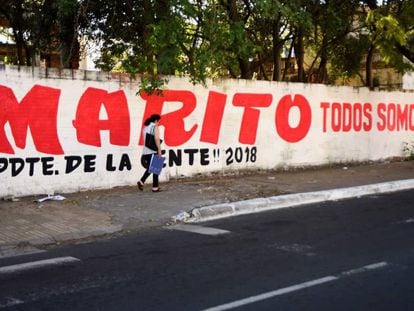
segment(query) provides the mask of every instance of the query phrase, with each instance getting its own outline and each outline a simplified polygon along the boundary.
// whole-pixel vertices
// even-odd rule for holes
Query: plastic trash
[[[183,211],[180,211],[177,215],[172,217],[173,221],[176,222],[184,222],[192,216],[187,212]]]
[[[66,199],[66,198],[60,195],[48,195],[45,197],[37,200],[35,201],[39,203],[49,200],[58,201],[62,201]]]

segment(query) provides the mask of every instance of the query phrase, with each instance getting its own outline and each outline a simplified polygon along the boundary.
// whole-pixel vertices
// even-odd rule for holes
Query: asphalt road
[[[285,310],[414,310],[414,238],[414,190],[398,193],[292,208],[213,221],[200,224],[145,230],[126,236],[75,245],[66,245],[30,255],[0,259],[0,310]]]

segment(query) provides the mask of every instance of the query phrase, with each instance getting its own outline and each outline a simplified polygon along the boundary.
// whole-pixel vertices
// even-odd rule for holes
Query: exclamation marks
[[[214,163],[219,163],[220,161],[220,149],[213,149],[213,159]]]

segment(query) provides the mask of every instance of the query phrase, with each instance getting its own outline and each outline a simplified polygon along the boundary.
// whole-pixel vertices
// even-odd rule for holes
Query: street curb
[[[183,221],[187,223],[206,221],[228,217],[241,215],[290,207],[302,206],[302,205],[318,203],[328,201],[333,201],[369,195],[387,193],[411,189],[414,189],[414,179],[408,179],[374,184],[327,190],[275,196],[264,198],[260,198],[230,203],[219,204],[195,208],[190,213],[190,217]]]

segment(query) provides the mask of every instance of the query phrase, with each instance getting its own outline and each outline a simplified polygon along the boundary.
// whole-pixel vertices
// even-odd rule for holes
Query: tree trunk
[[[327,71],[328,54],[327,52],[328,48],[328,44],[327,35],[325,34],[324,33],[322,41],[321,54],[321,59],[320,64],[318,70],[317,82],[320,83],[326,83],[328,78]]]
[[[10,22],[12,26],[14,39],[15,39],[17,51],[18,61],[18,66],[25,65],[25,57],[23,54],[23,50],[25,50],[25,44],[23,34],[23,26],[22,28],[23,20],[23,11],[22,2],[19,2],[17,6],[16,5],[16,10],[14,16],[11,17]]]
[[[374,87],[372,72],[374,50],[376,50],[372,44],[368,52],[366,60],[366,86],[370,88],[371,89],[375,88]]]
[[[291,40],[293,40],[290,46],[288,54],[285,61],[285,66],[283,74],[282,81],[284,81],[286,80],[286,76],[290,68],[290,62],[293,50],[294,43],[295,37]]]
[[[252,78],[252,74],[249,62],[245,59],[239,55],[237,58],[239,66],[240,72],[240,78],[243,79],[250,79]],[[228,12],[230,23],[236,23],[241,21],[237,12],[237,1],[235,0],[231,0],[227,3],[226,8]],[[240,41],[239,44],[243,44]]]
[[[249,64],[247,61],[240,57],[238,57],[239,66],[240,70],[240,78],[243,79],[251,79],[252,77],[252,75]]]
[[[277,18],[274,20],[272,29],[273,49],[272,48],[273,56],[273,61],[274,65],[272,81],[280,81],[281,73],[281,57],[282,45],[280,41],[280,33],[279,35],[280,27],[280,13]]]
[[[19,66],[24,65],[23,48],[24,50],[23,41],[23,40],[20,34],[20,31],[13,29],[13,33],[16,44],[17,52],[17,61]]]
[[[297,78],[298,82],[305,82],[304,63],[304,53],[305,55],[304,48],[304,43],[303,32],[301,28],[298,29],[296,44],[295,45],[295,55],[298,68],[298,74]]]
[[[78,23],[80,11],[79,10],[79,3],[75,0],[71,0],[70,6],[68,5],[59,7],[58,11],[59,25],[60,56],[60,68],[72,68],[77,67],[76,62],[79,62],[79,44],[77,34],[78,36]]]

